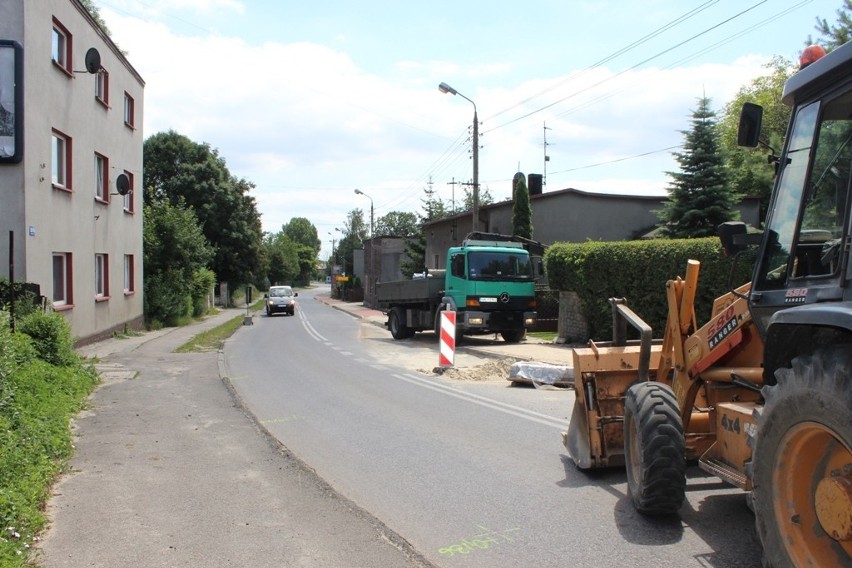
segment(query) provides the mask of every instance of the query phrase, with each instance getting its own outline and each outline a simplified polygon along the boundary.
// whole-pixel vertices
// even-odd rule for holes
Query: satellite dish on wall
[[[97,49],[93,47],[88,49],[85,56],[85,67],[87,72],[91,74],[97,74],[101,69],[101,58]]]
[[[122,173],[117,177],[116,182],[116,187],[118,194],[124,196],[131,192],[130,182],[127,175]]]

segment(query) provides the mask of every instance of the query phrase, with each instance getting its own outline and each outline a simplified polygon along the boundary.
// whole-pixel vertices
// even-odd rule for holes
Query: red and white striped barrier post
[[[442,311],[440,314],[441,322],[440,320],[439,361],[439,367],[445,368],[452,367],[454,363],[456,320],[456,312],[452,311]]]

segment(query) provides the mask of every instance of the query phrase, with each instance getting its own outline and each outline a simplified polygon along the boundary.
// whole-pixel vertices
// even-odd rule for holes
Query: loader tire
[[[832,568],[852,566],[852,411],[852,345],[826,347],[794,359],[791,367],[776,370],[777,385],[762,388],[765,405],[759,416],[754,439],[752,471],[753,492],[752,497],[757,532],[764,549],[764,565],[771,568],[810,566]]]
[[[685,447],[683,427],[675,396],[669,386],[655,382],[642,382],[631,386],[626,395],[624,419],[624,449],[629,493],[636,509],[641,513],[651,515],[669,515],[677,512],[685,499]]]
[[[395,307],[390,311],[388,326],[393,338],[396,340],[401,340],[413,337],[415,331],[405,325],[405,314],[403,308]]]

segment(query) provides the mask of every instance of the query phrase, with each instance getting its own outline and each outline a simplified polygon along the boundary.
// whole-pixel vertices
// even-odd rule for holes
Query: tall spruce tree
[[[715,114],[710,108],[710,99],[702,96],[699,100],[699,108],[692,113],[692,130],[684,131],[684,151],[673,153],[681,168],[680,172],[666,172],[673,179],[668,189],[669,197],[664,204],[664,209],[656,212],[661,220],[660,228],[664,236],[675,238],[686,238],[712,236],[716,234],[716,228],[720,223],[737,218],[738,214],[734,208],[735,198],[734,193],[727,183],[724,160],[721,154]]]
[[[532,215],[529,190],[525,180],[524,175],[519,173],[515,177],[513,192],[514,199],[513,203],[512,224],[514,235],[523,237],[528,239],[532,239],[533,232]]]

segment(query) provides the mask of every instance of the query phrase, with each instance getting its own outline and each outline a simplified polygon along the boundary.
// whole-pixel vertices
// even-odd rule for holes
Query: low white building
[[[14,280],[36,283],[52,308],[65,315],[79,344],[92,341],[127,327],[140,328],[143,322],[142,250],[143,80],[112,40],[101,29],[78,0],[3,0],[0,4],[0,238],[0,277],[10,277],[9,242],[13,241]]]

